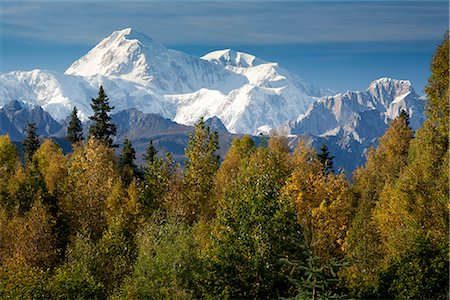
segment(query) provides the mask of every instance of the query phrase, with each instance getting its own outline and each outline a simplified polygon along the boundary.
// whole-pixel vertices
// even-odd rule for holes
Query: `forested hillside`
[[[32,123],[28,128],[23,147],[25,155],[23,160],[8,136],[0,136],[0,299],[253,299],[281,298],[304,299],[393,298],[398,299],[447,299],[449,295],[449,90],[449,33],[432,58],[431,73],[426,90],[428,99],[427,118],[422,127],[413,132],[409,126],[408,114],[403,113],[392,122],[376,148],[369,151],[367,163],[355,171],[351,180],[332,171],[333,154],[324,149],[318,153],[301,141],[294,152],[290,154],[284,137],[274,136],[257,147],[248,135],[234,141],[221,164],[217,155],[219,137],[200,119],[185,151],[186,159],[183,169],[168,154],[162,158],[151,142],[147,147],[145,167],[139,168],[134,164],[135,152],[130,141],[126,141],[120,156],[115,156],[112,138],[117,128],[110,122],[108,100],[102,88],[92,105],[94,111],[89,140],[83,141],[75,112],[69,134],[75,151],[66,155],[49,139],[40,144]]]

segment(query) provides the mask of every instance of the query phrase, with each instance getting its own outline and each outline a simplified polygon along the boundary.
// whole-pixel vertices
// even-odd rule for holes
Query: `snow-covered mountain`
[[[117,111],[130,108],[135,108],[145,113],[156,113],[182,124],[191,125],[201,117],[209,118],[214,116],[219,118],[230,132],[239,133],[254,133],[259,127],[273,128],[292,118],[304,113],[310,104],[322,96],[333,94],[329,91],[317,88],[295,75],[280,67],[276,63],[266,62],[251,55],[230,50],[215,51],[200,58],[169,49],[145,35],[128,28],[113,33],[102,41],[84,56],[75,62],[62,74],[50,71],[36,70],[25,72],[16,71],[0,75],[0,107],[13,100],[19,100],[32,105],[38,105],[58,120],[65,118],[75,105],[79,110],[80,118],[86,120],[92,113],[90,106],[91,98],[96,96],[99,85],[103,85],[111,103]]]
[[[387,126],[389,122],[400,114],[401,110],[405,110],[409,114],[411,127],[414,129],[418,128],[423,122],[424,118],[424,105],[425,101],[415,92],[411,84],[408,80],[397,80],[389,78],[382,78],[373,81],[365,91],[347,91],[347,93],[324,97],[310,105],[306,112],[287,124],[290,134],[300,134],[307,133],[318,136],[325,136],[334,135],[341,130],[352,132],[356,140],[362,142],[367,135],[359,137],[357,133],[357,124],[362,123],[357,121],[364,119],[363,122],[367,122],[370,119],[377,119],[373,122],[378,122]],[[373,113],[373,117],[366,116],[362,118],[362,114],[368,115]],[[383,128],[374,127],[372,130],[376,131]]]
[[[324,97],[311,105],[306,112],[295,119],[280,126],[275,130],[286,134],[299,136],[306,135],[312,137],[316,144],[326,143],[333,153],[338,153],[338,164],[344,167],[348,170],[352,170],[365,161],[364,155],[369,147],[376,146],[379,137],[383,135],[390,122],[404,110],[410,115],[410,127],[414,130],[421,126],[425,118],[425,99],[417,94],[408,80],[397,80],[389,78],[381,78],[372,82],[365,91],[351,91],[333,96]]]

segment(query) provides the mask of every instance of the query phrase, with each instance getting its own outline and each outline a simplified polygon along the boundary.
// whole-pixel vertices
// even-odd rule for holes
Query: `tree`
[[[219,166],[219,156],[215,154],[218,149],[218,136],[217,132],[211,132],[209,126],[206,126],[202,117],[195,126],[194,134],[190,134],[188,146],[185,151],[186,156],[185,167],[185,171],[182,183],[183,194],[172,193],[166,203],[175,214],[184,219],[187,223],[191,223],[202,218],[210,219],[215,211],[215,205],[212,201],[214,189],[214,175]]]
[[[118,163],[121,173],[123,182],[127,185],[129,185],[136,174],[137,168],[134,162],[136,158],[136,154],[135,150],[132,145],[131,141],[129,139],[125,138],[123,145],[122,152],[119,157]]]
[[[64,197],[61,197],[61,207],[62,211],[69,221],[72,233],[82,233],[87,235],[94,240],[100,238],[103,231],[107,226],[107,217],[108,203],[116,203],[115,199],[110,199],[113,197],[120,197],[120,193],[116,191],[121,185],[116,167],[116,163],[113,150],[103,143],[91,138],[86,144],[81,147],[77,147],[69,159],[67,172],[68,174],[64,187]]]
[[[317,154],[317,156],[322,165],[323,173],[326,174],[333,172],[333,162],[334,156],[330,156],[330,154],[328,150],[328,147],[324,144],[323,143],[320,149],[320,153]]]
[[[34,123],[28,123],[28,126],[26,130],[27,137],[26,138],[23,142],[23,147],[25,159],[27,162],[31,162],[33,156],[39,147],[40,144],[37,135],[36,130],[36,124]]]
[[[399,176],[385,185],[373,214],[373,220],[380,235],[380,245],[383,255],[383,260],[377,264],[386,268],[381,281],[383,290],[388,290],[388,297],[403,298],[428,298],[443,299],[448,297],[449,264],[448,259],[449,214],[448,210],[449,204],[449,174],[448,170],[450,153],[448,145],[449,139],[448,117],[449,107],[449,52],[449,37],[447,33],[444,40],[437,49],[432,61],[430,78],[426,90],[429,101],[427,111],[428,118],[422,127],[417,130],[415,139],[411,141],[406,164]],[[418,289],[413,286],[426,286],[426,289]]]
[[[293,249],[292,242],[299,229],[292,205],[286,198],[281,196],[281,189],[288,175],[284,170],[290,169],[283,164],[290,163],[285,159],[289,154],[281,143],[282,139],[270,139],[268,148],[259,148],[251,151],[253,147],[247,138],[233,142],[233,152],[228,155],[223,170],[227,169],[232,170],[234,178],[228,178],[229,182],[223,182],[228,188],[220,190],[216,217],[212,221],[212,229],[207,242],[203,251],[209,272],[204,280],[208,298],[275,298],[289,295],[289,282],[283,273],[284,265],[280,262],[280,258],[293,256],[299,249]],[[241,153],[241,159],[235,151],[239,148],[250,150],[246,153]],[[220,178],[227,179],[220,170]],[[221,181],[216,184],[221,185]]]
[[[197,298],[192,295],[194,291],[199,289],[199,285],[196,279],[198,270],[198,258],[196,252],[196,244],[192,232],[192,228],[171,218],[161,221],[160,216],[156,216],[147,222],[142,228],[137,236],[138,255],[129,284],[125,286],[122,292],[123,299],[188,299]]]
[[[148,213],[155,210],[160,207],[164,198],[170,190],[170,188],[175,195],[175,187],[179,187],[178,182],[174,183],[175,175],[179,175],[180,171],[178,166],[174,163],[170,153],[166,153],[165,159],[157,156],[157,151],[154,146],[152,141],[150,141],[144,157],[146,164],[144,170],[144,176],[142,192],[140,196],[141,201]]]
[[[155,148],[151,139],[143,157],[147,165],[148,165],[154,162],[157,157],[157,152],[158,152]]]
[[[441,44],[437,47],[431,63],[431,73],[425,91],[428,97],[428,103],[427,112],[428,120],[435,126],[437,131],[448,139],[449,129],[449,117],[450,111],[449,107],[450,105],[448,100],[450,96],[449,91],[449,32],[447,31]]]
[[[45,207],[42,202],[42,193],[37,193],[34,203],[30,211],[24,216],[14,216],[9,225],[11,230],[12,244],[8,247],[11,255],[10,260],[5,264],[14,267],[39,267],[45,269],[54,266],[57,258],[56,239],[53,230],[54,220]]]
[[[116,125],[110,122],[111,120],[109,113],[114,107],[109,106],[109,100],[107,96],[104,91],[102,86],[100,86],[99,91],[97,98],[93,98],[91,106],[95,114],[89,118],[94,121],[89,130],[89,136],[94,138],[103,142],[110,147],[114,147],[112,138],[116,133]]]
[[[19,165],[20,161],[16,146],[15,146],[7,134],[0,137],[0,207],[7,207],[9,202],[8,182],[13,178],[16,171],[16,169],[20,169]]]
[[[305,241],[309,241],[309,247],[313,253],[323,261],[328,261],[334,258],[341,259],[344,257],[343,248],[353,212],[353,196],[349,189],[349,184],[346,180],[343,174],[339,175],[330,174],[326,175],[323,171],[323,166],[322,162],[315,154],[313,149],[309,147],[302,141],[296,150],[293,155],[293,167],[292,174],[288,179],[284,188],[284,193],[292,202],[295,208],[298,222],[301,224]]]
[[[356,297],[376,297],[380,272],[386,259],[386,253],[381,244],[381,239],[379,227],[381,223],[377,223],[374,218],[378,211],[377,207],[383,206],[388,203],[380,199],[384,189],[393,184],[402,174],[408,162],[408,156],[413,133],[409,125],[409,119],[406,113],[402,113],[391,122],[389,128],[381,138],[377,148],[369,150],[368,158],[365,166],[356,170],[354,174],[354,184],[353,189],[357,196],[355,216],[352,222],[347,241],[348,247],[347,257],[352,263],[346,271],[347,285],[357,293]],[[396,219],[401,211],[396,211],[391,208],[383,213],[388,220],[388,211],[395,212]],[[394,230],[399,229],[395,226],[389,225]]]
[[[255,145],[253,141],[250,136],[246,135],[241,138],[242,139],[236,138],[233,140],[230,148],[225,156],[224,160],[221,164],[219,169],[215,177],[215,187],[216,197],[219,198],[223,196],[232,186],[236,184],[237,176],[242,168],[243,168],[249,157],[256,149]]]
[[[53,195],[61,195],[62,191],[62,183],[67,175],[67,168],[66,166],[67,160],[63,153],[62,149],[50,139],[46,139],[36,152],[34,159],[37,165],[38,170],[42,175],[45,181],[46,187],[49,193]]]
[[[73,144],[77,143],[83,139],[82,127],[81,122],[77,116],[77,112],[78,112],[76,107],[74,107],[71,115],[69,125],[67,131],[67,139]]]
[[[11,175],[14,171],[19,161],[19,159],[16,147],[8,135],[0,136],[0,174],[1,178]],[[3,184],[3,179],[2,182]]]

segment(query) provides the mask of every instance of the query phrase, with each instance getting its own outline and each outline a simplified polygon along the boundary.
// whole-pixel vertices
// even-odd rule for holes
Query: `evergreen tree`
[[[328,147],[324,144],[322,144],[320,151],[320,152],[317,156],[323,167],[323,174],[328,174],[332,172],[333,172],[333,160],[335,156],[330,156],[330,152],[328,151]]]
[[[410,127],[409,117],[408,113],[404,110],[402,109],[398,117],[400,119],[404,121],[402,122],[404,122],[406,126]]]
[[[121,171],[122,175],[122,179],[126,185],[130,184],[134,176],[136,175],[137,167],[134,162],[136,158],[136,154],[131,142],[128,138],[125,138],[123,145],[122,152],[119,158],[119,168]]]
[[[118,145],[113,145],[112,137],[116,134],[116,125],[110,122],[111,120],[109,113],[114,107],[109,106],[109,100],[107,96],[104,91],[102,86],[100,86],[99,92],[97,98],[93,98],[91,106],[95,114],[89,118],[94,121],[89,130],[89,136],[104,142],[107,146],[111,147],[115,147]]]
[[[26,161],[29,162],[31,161],[34,154],[37,150],[38,149],[40,144],[37,135],[36,130],[36,124],[34,123],[28,123],[28,126],[26,130],[27,137],[26,138],[23,142],[23,146],[24,154]]]
[[[149,143],[149,144],[143,157],[145,162],[148,164],[146,165],[148,165],[154,162],[156,158],[157,152],[158,152],[155,148],[151,139]]]
[[[77,143],[83,139],[82,131],[81,122],[77,116],[77,109],[78,108],[74,107],[71,115],[70,118],[69,126],[67,130],[67,139],[73,144]]]

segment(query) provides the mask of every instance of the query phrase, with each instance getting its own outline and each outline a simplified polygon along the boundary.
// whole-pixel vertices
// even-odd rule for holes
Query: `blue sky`
[[[278,62],[281,66],[322,87],[339,91],[363,89],[374,79],[386,76],[401,79],[410,79],[418,92],[421,93],[429,74],[429,63],[434,50],[448,28],[449,1],[231,1],[68,1],[19,1],[0,1],[0,73],[15,70],[48,69],[63,72],[67,67],[113,31],[127,27],[133,27],[172,48],[194,55],[202,55],[213,50],[228,48],[251,53],[265,60]]]

